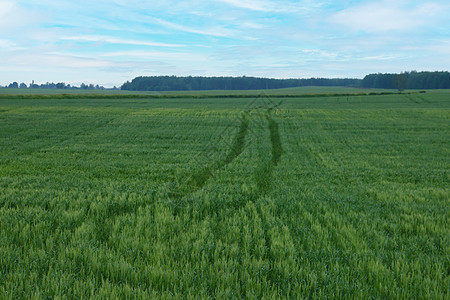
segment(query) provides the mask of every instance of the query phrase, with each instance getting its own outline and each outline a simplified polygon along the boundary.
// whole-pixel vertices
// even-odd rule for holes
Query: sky
[[[417,1],[395,0],[336,1],[288,0],[155,0],[151,1],[137,0],[0,0],[0,85],[4,86],[14,81],[28,83],[63,82],[74,85],[97,83],[106,87],[119,86],[137,76],[171,75],[184,76],[251,76],[277,78],[302,78],[317,77],[340,78],[361,78],[370,73],[390,73],[414,70],[421,71],[450,71],[450,0]]]

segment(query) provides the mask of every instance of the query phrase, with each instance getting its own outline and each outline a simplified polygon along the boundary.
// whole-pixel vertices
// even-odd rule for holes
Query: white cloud
[[[193,61],[198,62],[206,59],[205,54],[199,54],[188,52],[174,52],[152,51],[121,51],[117,52],[106,53],[100,56],[104,57],[115,58],[113,57],[122,58],[131,58],[139,60],[143,59],[146,60],[152,59],[153,60],[176,61]]]
[[[423,25],[435,22],[433,18],[437,15],[442,12],[442,7],[434,3],[424,3],[414,7],[408,6],[405,1],[373,1],[349,8],[338,12],[331,18],[331,22],[342,25],[356,31],[363,31],[371,33],[385,32],[393,30],[406,31],[412,31]]]
[[[450,56],[448,55],[450,52],[450,39],[444,39],[440,40],[428,39],[425,43],[412,46],[405,46],[401,47],[402,51],[410,52],[429,53],[433,53],[441,58],[441,61],[450,61]],[[444,64],[443,67],[448,68],[449,66]]]
[[[13,42],[9,40],[4,39],[0,39],[0,49],[6,49],[8,50],[16,47],[16,44]]]
[[[378,61],[387,61],[399,58],[397,56],[389,55],[377,55],[375,56],[369,56],[358,58],[357,59],[357,60],[361,60]]]
[[[87,35],[83,35],[81,36],[74,36],[62,37],[61,40],[67,40],[83,42],[96,42],[113,44],[134,45],[146,46],[163,47],[184,47],[184,45],[153,42],[140,41],[136,40],[128,40],[105,36]]]
[[[98,68],[112,66],[114,62],[87,57],[80,56],[76,55],[69,55],[62,53],[53,52],[51,53],[33,54],[19,53],[16,55],[8,57],[8,64],[4,63],[4,66],[8,65],[11,66],[23,67],[46,68],[75,68],[79,69],[86,68]]]
[[[249,21],[245,22],[244,22],[241,24],[240,25],[245,28],[254,29],[263,29],[265,26],[261,24],[253,22],[247,22]]]
[[[339,55],[336,53],[329,51],[317,49],[305,49],[300,51],[303,53],[317,57],[322,57],[330,59],[336,59]]]
[[[320,1],[294,1],[297,3],[292,3],[292,1],[279,1],[257,0],[218,0],[220,1],[239,8],[247,9],[256,11],[278,13],[297,13],[303,11],[307,11],[313,8],[321,5],[321,3],[317,3]]]
[[[36,16],[28,12],[17,5],[14,1],[4,0],[0,0],[0,30],[5,30],[19,27],[23,27],[28,24],[35,20]]]
[[[268,3],[264,1],[247,0],[219,0],[226,3],[240,8],[244,8],[252,10],[261,11],[272,11],[274,8]]]
[[[206,35],[221,37],[230,37],[234,35],[234,31],[231,30],[226,28],[220,27],[215,27],[209,30],[201,29],[190,27],[167,21],[162,19],[151,17],[147,17],[146,19],[152,23],[172,29],[185,32]]]
[[[12,12],[14,8],[14,3],[11,1],[2,0],[1,2],[0,0],[0,17],[3,18]]]

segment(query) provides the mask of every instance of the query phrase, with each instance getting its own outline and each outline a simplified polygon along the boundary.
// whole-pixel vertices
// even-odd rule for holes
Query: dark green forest
[[[134,79],[130,82],[123,83],[121,90],[150,91],[160,91],[173,90],[177,91],[186,90],[248,90],[271,89],[275,89],[306,86],[358,86],[361,79],[331,79],[321,78],[299,79],[280,79],[262,78],[242,76],[243,77],[195,77],[159,76],[143,77],[141,76]]]
[[[121,90],[148,91],[164,91],[171,90],[175,91],[188,90],[245,90],[268,89],[275,89],[308,86],[344,86],[366,88],[372,88],[395,89],[401,90],[406,89],[446,89],[450,88],[450,72],[422,72],[412,71],[399,74],[387,73],[369,74],[362,79],[353,79],[349,78],[343,79],[312,78],[306,79],[280,79],[264,78],[241,76],[243,77],[191,77],[164,76],[136,77],[130,82],[128,81],[122,85]]]
[[[361,82],[361,87],[366,88],[374,88],[397,89],[401,90],[404,89],[450,89],[450,72],[420,72],[412,71],[399,74],[387,73],[383,74],[380,73],[367,75]]]

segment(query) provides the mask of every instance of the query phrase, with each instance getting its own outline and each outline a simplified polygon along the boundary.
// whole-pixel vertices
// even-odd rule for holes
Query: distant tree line
[[[79,87],[70,85],[63,82],[55,83],[51,82],[51,83],[48,82],[44,84],[35,84],[34,81],[28,85],[24,83],[13,82],[6,86],[4,87],[7,88],[16,88],[25,89],[29,88],[38,89],[73,89],[94,90],[101,90],[106,89],[102,86],[90,84],[86,84],[82,83]]]
[[[194,77],[160,76],[142,77],[135,77],[131,82],[128,81],[122,85],[121,90],[148,91],[163,91],[172,90],[176,91],[187,90],[247,90],[270,89],[274,89],[305,86],[358,86],[361,80],[359,79],[333,79],[321,78],[299,79],[280,79],[262,78],[242,76],[243,77]]]
[[[275,89],[308,86],[342,86],[367,88],[397,89],[400,91],[407,89],[450,89],[450,73],[447,71],[423,72],[411,71],[398,74],[390,73],[379,73],[366,75],[362,80],[349,78],[341,79],[336,78],[332,79],[324,78],[294,79],[281,79],[250,77],[245,76],[239,77],[196,77],[190,76],[186,77],[168,76],[135,77],[132,81],[128,81],[121,86],[121,90],[140,91],[171,91],[194,90],[248,90]],[[11,88],[72,89],[93,90],[99,90],[106,89],[102,86],[82,83],[79,87],[70,85],[63,82],[55,83],[35,84],[34,81],[28,86],[24,83],[14,82],[4,87]]]
[[[402,90],[405,89],[450,89],[450,74],[448,71],[424,72],[410,71],[412,72],[404,72],[400,74],[385,73],[371,74],[365,76],[361,83],[361,87],[366,88],[373,88],[396,89]]]
[[[263,89],[274,89],[307,86],[343,86],[367,88],[397,89],[401,91],[405,89],[450,89],[450,73],[446,71],[424,72],[411,71],[398,74],[385,73],[371,74],[364,77],[364,79],[336,79],[320,78],[298,79],[279,79],[248,77],[244,76],[240,77],[191,77],[164,76],[136,77],[130,82],[128,81],[122,85],[121,90],[144,91],[159,91],[204,90],[240,90]]]

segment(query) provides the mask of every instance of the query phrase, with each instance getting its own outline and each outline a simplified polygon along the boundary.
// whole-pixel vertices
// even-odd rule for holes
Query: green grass
[[[274,91],[268,93],[271,97],[250,98],[84,99],[0,99],[0,299],[30,298],[234,298],[416,298],[449,299],[449,217],[450,91],[440,90],[419,94],[395,95],[277,98]],[[338,89],[309,89],[306,94],[341,93]]]

